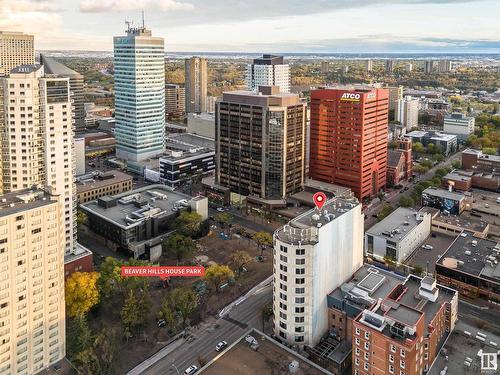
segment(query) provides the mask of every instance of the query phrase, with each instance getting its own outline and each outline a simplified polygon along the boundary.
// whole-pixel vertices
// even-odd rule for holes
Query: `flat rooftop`
[[[500,156],[496,155],[489,155],[485,154],[480,150],[474,149],[469,149],[471,148],[462,151],[463,154],[475,155],[478,159],[487,160],[488,160],[499,163],[500,161]]]
[[[381,221],[377,223],[365,232],[377,236],[385,236],[392,241],[397,242],[401,241],[405,237],[421,223],[426,213],[415,211],[414,209],[399,207],[385,218]]]
[[[458,236],[448,249],[441,257],[437,263],[445,267],[458,270],[465,273],[478,277],[487,278],[500,283],[500,267],[498,263],[500,259],[500,245],[495,241],[474,237],[472,232],[468,231],[464,231],[461,235]]]
[[[0,217],[8,216],[17,213],[55,203],[55,198],[51,201],[51,195],[44,191],[39,189],[29,190],[31,189],[26,189],[5,194],[0,196]]]
[[[297,363],[298,367],[294,374],[297,375],[317,375],[332,374],[322,368],[256,330],[251,330],[230,346],[200,370],[200,374],[207,375],[253,375],[257,374],[262,375],[289,374],[288,367],[294,361]],[[258,350],[253,350],[245,340],[248,333],[258,341]]]
[[[434,196],[453,200],[458,201],[465,199],[465,195],[457,192],[451,192],[445,189],[441,189],[432,187],[429,187],[423,191],[423,194],[426,194]]]
[[[275,231],[275,235],[281,240],[288,243],[298,243],[299,241],[303,243],[316,243],[319,230],[319,228],[325,225],[359,205],[357,198],[343,198],[335,197],[325,202],[320,212],[317,208],[311,209],[291,220],[284,226]]]
[[[80,176],[76,179],[76,183],[77,193],[78,194],[115,184],[129,181],[133,179],[132,176],[117,170],[112,170],[106,172],[94,174],[88,174]]]
[[[90,213],[98,216],[112,223],[125,229],[138,225],[143,217],[150,217],[164,215],[173,215],[176,211],[174,207],[178,201],[185,200],[189,201],[192,199],[190,196],[170,190],[164,185],[156,184],[112,196],[104,197],[100,199],[109,204],[107,208],[99,204],[99,199],[79,205],[82,209]]]
[[[202,147],[210,149],[215,151],[215,143],[214,139],[190,133],[175,133],[169,134],[166,138],[167,148],[171,141],[178,144],[182,144],[188,147]]]

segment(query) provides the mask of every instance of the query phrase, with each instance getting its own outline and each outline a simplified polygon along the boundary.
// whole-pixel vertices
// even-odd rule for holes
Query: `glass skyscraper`
[[[116,126],[115,130],[116,144],[116,154],[118,158],[133,161],[140,161],[159,154],[163,151],[165,126],[165,79],[164,56],[164,38],[152,37],[151,31],[143,27],[127,29],[127,36],[114,37],[114,72],[115,94],[115,110]]]

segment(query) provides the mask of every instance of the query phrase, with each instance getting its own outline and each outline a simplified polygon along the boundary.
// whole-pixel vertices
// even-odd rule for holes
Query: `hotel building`
[[[285,64],[283,56],[264,55],[260,58],[254,59],[252,64],[247,65],[246,80],[246,86],[249,91],[258,91],[259,86],[278,86],[281,92],[286,93],[290,92],[290,74],[289,65]]]

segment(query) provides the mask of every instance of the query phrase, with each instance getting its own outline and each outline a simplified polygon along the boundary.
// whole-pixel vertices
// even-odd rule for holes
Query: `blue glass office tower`
[[[161,153],[164,147],[165,119],[165,79],[164,56],[164,38],[152,37],[151,31],[143,27],[135,28],[128,27],[127,36],[114,37],[114,72],[115,94],[115,111],[116,125],[115,130],[117,158],[133,161],[141,161]]]

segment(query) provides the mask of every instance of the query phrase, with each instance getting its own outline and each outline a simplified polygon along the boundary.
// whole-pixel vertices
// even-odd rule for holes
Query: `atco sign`
[[[343,101],[359,102],[361,97],[362,96],[358,93],[351,93],[345,92],[347,93],[343,93],[340,100]]]

